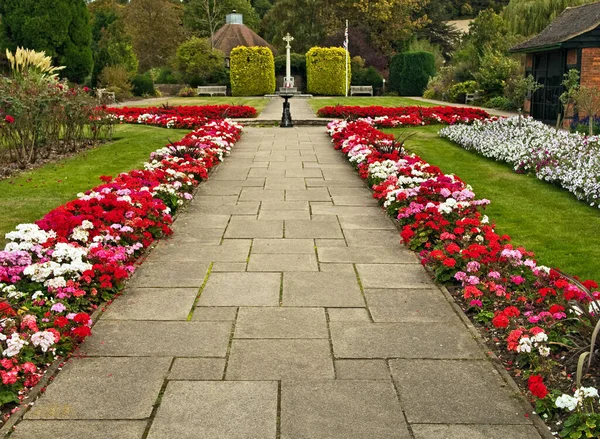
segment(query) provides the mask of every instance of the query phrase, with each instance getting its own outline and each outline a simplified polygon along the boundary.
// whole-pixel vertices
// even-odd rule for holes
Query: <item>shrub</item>
[[[490,99],[486,104],[486,106],[491,108],[495,108],[506,111],[514,110],[515,108],[514,104],[509,98],[502,96],[497,96]]]
[[[429,79],[435,76],[435,59],[434,55],[428,52],[404,52],[394,57],[390,69],[390,87],[402,96],[421,96],[428,84]]]
[[[230,56],[230,75],[232,94],[234,96],[254,96],[274,93],[276,84],[275,76],[274,59],[273,55],[270,49],[266,47],[247,47],[239,46],[232,50]]]
[[[208,38],[201,38],[193,37],[178,47],[175,61],[177,69],[184,81],[192,86],[205,85],[216,72],[225,68],[224,55],[220,50],[212,49]]]
[[[139,74],[135,76],[131,82],[132,84],[132,91],[135,96],[155,96],[156,92],[152,78],[148,75]]]
[[[179,82],[177,77],[171,68],[165,67],[156,70],[155,83],[160,84],[178,84]]]
[[[346,79],[346,49],[334,47],[329,48],[313,47],[306,53],[307,81],[307,91],[312,94],[321,95],[343,96],[347,92],[345,84]],[[348,86],[351,82],[351,72],[350,61],[348,58]]]
[[[426,98],[448,100],[447,93],[454,81],[455,73],[453,66],[445,66],[447,67],[442,67],[437,75],[429,80],[427,88],[422,96]]]
[[[126,69],[121,66],[107,66],[102,71],[99,78],[100,85],[109,91],[114,92],[117,99],[121,100],[132,96],[132,85],[129,79],[129,75]]]
[[[455,84],[448,89],[446,97],[449,102],[460,103],[464,103],[465,101],[466,94],[470,93],[474,93],[477,89],[477,82],[472,80],[466,81]]]
[[[184,87],[178,92],[178,96],[181,97],[194,97],[196,93],[194,89],[190,87]]]
[[[520,67],[518,62],[500,53],[488,50],[484,54],[481,61],[479,70],[473,76],[487,97],[499,96],[503,95],[506,82],[512,77],[520,75],[519,71]]]

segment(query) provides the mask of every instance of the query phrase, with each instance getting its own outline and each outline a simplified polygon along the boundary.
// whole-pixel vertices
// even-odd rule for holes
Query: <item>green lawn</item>
[[[449,141],[438,136],[439,126],[384,130],[403,138],[410,132],[417,133],[406,142],[407,149],[417,154],[430,163],[439,167],[446,173],[454,173],[473,187],[478,197],[492,200],[485,212],[496,222],[499,233],[511,235],[515,245],[522,245],[535,252],[540,264],[561,268],[565,272],[587,278],[600,280],[600,210],[577,200],[572,194],[556,186],[541,181],[531,176],[517,174],[506,164],[496,162],[464,149]]]
[[[17,224],[34,222],[44,216],[47,212],[71,199],[75,198],[77,193],[85,191],[102,183],[98,177],[102,175],[113,175],[139,167],[148,159],[151,152],[173,141],[180,139],[191,130],[168,130],[163,128],[135,125],[118,125],[116,129],[114,141],[68,158],[0,182],[0,244],[4,244],[4,234],[14,229]]]
[[[192,106],[215,105],[247,105],[255,108],[259,114],[270,101],[270,99],[261,97],[163,97],[165,98],[146,100],[142,100],[138,102],[131,102],[127,103],[127,107],[148,107],[159,106],[166,104],[173,106]]]
[[[378,106],[389,107],[412,106],[419,106],[430,107],[436,105],[429,103],[420,101],[409,98],[399,97],[316,97],[309,100],[309,104],[316,113],[322,107],[341,105],[348,106]]]

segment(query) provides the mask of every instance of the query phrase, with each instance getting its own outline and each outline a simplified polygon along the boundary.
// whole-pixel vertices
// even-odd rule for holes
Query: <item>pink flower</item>
[[[474,299],[469,302],[469,305],[472,307],[479,307],[479,308],[483,307],[483,304],[481,300]]]
[[[519,285],[525,282],[525,279],[522,277],[518,275],[516,276],[511,276],[511,280],[514,284]]]
[[[53,311],[59,313],[64,312],[66,309],[65,305],[59,302],[57,303],[56,303],[51,307],[51,311]]]
[[[480,269],[480,265],[478,262],[474,261],[470,261],[467,265],[467,271],[471,272],[475,272],[479,270]]]
[[[502,278],[501,277],[500,273],[496,271],[490,271],[488,275],[489,278],[498,279]]]

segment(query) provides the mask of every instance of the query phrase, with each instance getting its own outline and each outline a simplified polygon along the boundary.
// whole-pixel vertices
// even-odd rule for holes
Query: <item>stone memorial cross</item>
[[[284,88],[294,88],[294,78],[291,74],[291,70],[290,49],[291,49],[290,42],[294,40],[294,39],[288,32],[284,38],[282,39],[287,43],[286,48],[286,75],[284,79]]]

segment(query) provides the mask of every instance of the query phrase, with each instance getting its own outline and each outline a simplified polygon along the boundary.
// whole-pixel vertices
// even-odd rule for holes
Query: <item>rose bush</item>
[[[555,270],[538,264],[532,252],[512,244],[509,236],[496,234],[494,226],[482,210],[490,201],[477,199],[471,187],[454,175],[444,175],[440,170],[396,144],[394,138],[375,129],[373,120],[343,121],[330,122],[328,127],[335,148],[343,152],[374,191],[374,196],[400,225],[402,242],[419,253],[423,264],[431,269],[438,281],[448,283],[469,315],[484,326],[495,341],[508,365],[527,381],[526,389],[538,399],[538,411],[549,420],[561,405],[557,398],[564,392],[563,401],[577,386],[574,380],[578,354],[590,348],[590,335],[594,329],[600,291],[596,282],[567,278]],[[594,421],[594,410],[583,413],[578,411],[579,419]],[[599,372],[595,357],[590,371],[589,379]],[[589,398],[589,407],[598,408],[597,399]],[[595,425],[591,432],[598,434]]]
[[[194,187],[208,177],[208,171],[222,160],[240,136],[241,125],[222,119],[206,123],[187,135],[182,140],[152,153],[144,168],[120,174],[116,177],[102,177],[104,183],[84,193],[79,193],[76,199],[54,209],[35,224],[22,224],[6,235],[8,243],[0,255],[0,377],[0,404],[17,403],[22,400],[27,390],[39,381],[46,367],[58,356],[68,355],[78,343],[91,334],[90,314],[104,301],[108,301],[121,291],[124,283],[135,270],[135,262],[156,239],[171,233],[172,214],[187,200],[191,199]]]

